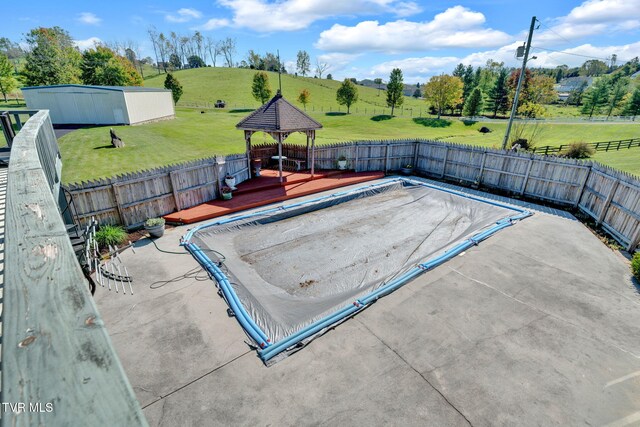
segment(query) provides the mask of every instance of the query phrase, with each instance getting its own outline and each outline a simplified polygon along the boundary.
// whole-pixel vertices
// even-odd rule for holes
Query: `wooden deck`
[[[271,170],[263,170],[261,176],[239,184],[231,200],[216,200],[163,216],[167,222],[177,224],[189,224],[248,209],[337,188],[369,181],[384,177],[384,172],[353,172],[333,171],[317,173],[312,177],[310,173],[300,172],[283,172],[284,182],[280,183],[278,177],[278,172]]]

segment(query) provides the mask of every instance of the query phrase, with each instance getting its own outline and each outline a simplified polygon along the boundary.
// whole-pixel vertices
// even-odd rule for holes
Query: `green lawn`
[[[124,149],[111,149],[108,127],[96,127],[77,130],[62,137],[59,142],[64,162],[63,181],[67,183],[98,178],[211,156],[218,153],[223,154],[244,152],[243,133],[235,129],[235,125],[248,113],[216,110],[208,110],[202,115],[199,110],[179,108],[175,120],[159,122],[140,126],[122,126],[113,128],[126,145]],[[357,140],[417,138],[433,139],[499,148],[503,137],[505,123],[464,123],[458,120],[417,119],[409,117],[374,116],[361,114],[339,115],[316,112],[309,113],[325,126],[317,133],[317,144],[324,144]],[[543,130],[537,145],[558,145],[580,140],[591,142],[636,137],[640,134],[640,124],[541,124]],[[617,152],[598,153],[595,158],[604,163],[640,175],[640,149],[636,148]],[[294,134],[287,141],[295,143],[305,143],[305,137],[300,134]],[[271,138],[257,133],[253,138],[254,143],[270,142]],[[484,124],[495,132],[483,135],[477,131]]]

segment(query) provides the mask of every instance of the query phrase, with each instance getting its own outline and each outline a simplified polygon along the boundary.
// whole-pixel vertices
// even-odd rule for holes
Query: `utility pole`
[[[526,73],[526,66],[531,45],[532,37],[536,20],[537,20],[535,16],[533,16],[531,22],[528,38],[525,48],[524,56],[522,66],[517,85],[516,91],[514,97],[512,109],[511,113],[502,145],[502,150],[506,149],[512,125],[513,120],[517,112],[518,102],[520,92],[521,88],[522,82]]]

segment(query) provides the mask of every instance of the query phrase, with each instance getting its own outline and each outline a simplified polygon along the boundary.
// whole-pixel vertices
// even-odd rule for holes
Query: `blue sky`
[[[216,40],[231,36],[237,40],[237,59],[243,59],[250,48],[261,53],[279,50],[290,71],[295,69],[296,52],[302,49],[310,53],[313,65],[318,60],[329,65],[329,71],[335,78],[354,77],[359,79],[381,77],[386,80],[393,67],[402,68],[406,83],[425,82],[432,75],[451,72],[457,63],[483,65],[489,58],[515,66],[514,49],[524,42],[532,15],[538,17],[541,26],[534,33],[532,54],[537,57],[530,66],[579,65],[591,57],[605,59],[615,53],[621,61],[640,55],[640,0],[471,0],[451,1],[371,0],[221,0],[177,2],[161,0],[153,1],[128,1],[115,0],[106,2],[48,1],[31,1],[27,7],[11,9],[12,19],[3,19],[0,35],[15,40],[23,40],[23,34],[36,27],[57,25],[67,30],[82,49],[98,41],[110,42],[132,40],[138,43],[144,56],[154,56],[146,30],[152,25],[159,31],[190,35],[196,30]]]

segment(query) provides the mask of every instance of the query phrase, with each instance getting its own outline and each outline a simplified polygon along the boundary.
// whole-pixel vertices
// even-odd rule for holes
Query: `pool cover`
[[[218,221],[197,227],[184,236],[183,244],[206,268],[218,284],[225,299],[245,330],[260,349],[260,355],[265,362],[278,354],[297,350],[312,338],[422,273],[478,243],[497,231],[531,214],[525,210],[445,189],[419,181],[397,178],[324,197]]]

